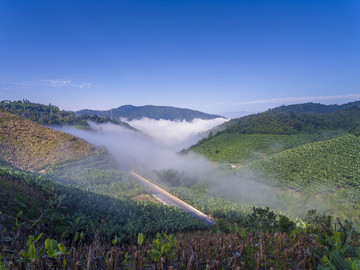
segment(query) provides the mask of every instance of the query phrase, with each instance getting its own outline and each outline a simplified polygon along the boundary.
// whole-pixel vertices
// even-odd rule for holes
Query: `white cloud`
[[[133,120],[128,123],[132,126],[143,131],[166,146],[177,150],[181,150],[181,148],[187,147],[200,139],[200,133],[204,132],[210,129],[223,123],[228,120],[223,118],[219,118],[208,120],[199,119],[195,119],[190,122],[184,121],[176,121],[166,120],[162,119],[158,120],[146,118],[143,118],[139,120]]]
[[[276,98],[266,99],[262,99],[250,101],[240,102],[233,104],[236,105],[248,105],[258,104],[279,103],[283,103],[294,102],[298,103],[303,102],[326,101],[327,100],[348,99],[360,99],[360,95],[358,94],[350,94],[346,95],[328,96],[313,96],[293,97]]]
[[[38,81],[48,86],[59,88],[66,87],[74,87],[84,89],[89,89],[93,87],[90,83],[75,83],[71,80],[67,79],[48,79],[44,80],[40,80]]]

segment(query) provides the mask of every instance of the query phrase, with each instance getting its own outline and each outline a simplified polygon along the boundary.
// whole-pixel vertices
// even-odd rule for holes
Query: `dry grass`
[[[76,158],[90,154],[95,151],[95,147],[81,139],[74,136],[47,128],[8,112],[0,111],[0,159],[18,168],[25,170],[38,170],[50,164]]]

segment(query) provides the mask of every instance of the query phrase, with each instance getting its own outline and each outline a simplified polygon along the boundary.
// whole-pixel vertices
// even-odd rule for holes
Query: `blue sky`
[[[1,0],[0,5],[0,98],[13,100],[24,99],[45,104],[51,103],[67,110],[76,110],[85,108],[102,109],[114,108],[124,104],[143,105],[167,105],[195,109],[213,113],[240,111],[259,111],[279,105],[312,101],[328,104],[360,100],[360,1],[305,1],[194,1],[139,1],[135,0],[127,1],[72,1],[62,0],[34,1]]]

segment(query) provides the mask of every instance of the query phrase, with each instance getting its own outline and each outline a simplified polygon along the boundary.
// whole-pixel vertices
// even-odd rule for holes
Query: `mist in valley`
[[[247,178],[241,177],[229,168],[229,164],[215,164],[204,157],[191,152],[187,154],[178,154],[181,149],[186,148],[195,143],[201,138],[200,134],[226,121],[222,118],[210,120],[195,119],[191,122],[181,121],[157,120],[144,118],[127,122],[132,126],[144,132],[136,132],[118,125],[109,123],[101,124],[89,122],[91,130],[84,130],[69,126],[58,128],[62,131],[78,136],[95,145],[105,147],[110,154],[115,158],[120,169],[126,172],[137,170],[154,180],[169,184],[168,179],[161,179],[161,174],[166,176],[166,172],[173,172],[173,177],[178,178],[180,183],[190,188],[197,188],[232,201],[250,205],[267,206],[271,208],[282,209],[286,208],[280,200],[279,193],[265,184],[256,181],[256,172],[246,171]],[[305,200],[299,204],[304,203],[305,208]],[[309,200],[306,207],[308,209]]]

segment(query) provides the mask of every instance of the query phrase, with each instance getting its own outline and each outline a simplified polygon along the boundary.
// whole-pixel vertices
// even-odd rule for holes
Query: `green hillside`
[[[251,163],[246,167],[259,171],[259,175],[260,179],[270,179],[276,183],[276,185],[283,187],[289,187],[297,189],[303,189],[311,186],[311,188],[318,187],[314,192],[319,192],[325,189],[351,188],[360,189],[360,138],[352,135],[345,135],[334,139],[307,144],[291,149],[282,152],[266,158]]]
[[[330,113],[313,113],[277,112],[280,111],[287,111],[286,107],[277,110],[273,113],[266,112],[247,116],[240,118],[231,120],[223,124],[217,128],[218,132],[212,132],[208,137],[201,140],[195,145],[191,146],[189,150],[202,154],[211,160],[221,162],[245,162],[247,159],[252,160],[306,143],[329,139],[347,133],[351,133],[358,136],[360,133],[360,106],[356,106],[348,107],[358,103],[354,102],[340,106],[326,107]],[[309,107],[324,108],[316,104],[304,104],[305,108]],[[291,105],[289,110],[298,106],[303,109],[301,105]]]
[[[250,163],[241,168],[238,172],[240,176],[247,178],[254,179],[270,186],[274,186],[283,190],[295,190],[301,193],[296,196],[300,196],[305,200],[313,201],[317,208],[327,212],[328,214],[350,220],[360,228],[360,209],[359,205],[360,197],[360,138],[353,135],[344,135],[344,136],[326,141],[321,141],[299,146]],[[295,197],[292,201],[296,201]],[[293,202],[289,201],[289,205]]]
[[[360,124],[360,106],[355,106],[347,109],[327,114],[297,113],[289,112],[291,113],[277,113],[271,114],[263,113],[232,120],[227,123],[227,128],[220,132],[223,133],[259,134],[289,134],[312,133],[331,130],[348,131]]]
[[[189,149],[197,153],[205,156],[212,161],[221,162],[246,163],[252,160],[259,159],[303,144],[330,139],[342,135],[338,132],[328,132],[326,133],[304,134],[283,135],[261,134],[238,134],[222,133],[195,146]]]
[[[179,108],[167,106],[155,106],[151,105],[143,106],[139,106],[125,105],[120,107],[109,110],[102,111],[98,110],[90,110],[86,109],[76,112],[76,115],[96,115],[113,119],[125,118],[129,120],[140,119],[145,117],[147,118],[159,120],[159,119],[174,120],[181,120],[191,121],[196,118],[205,119],[212,119],[217,118],[223,116],[209,114],[198,111],[183,108]]]

